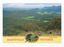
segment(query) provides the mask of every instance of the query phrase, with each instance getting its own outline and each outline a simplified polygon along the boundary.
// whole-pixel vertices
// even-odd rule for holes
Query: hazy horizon
[[[33,3],[27,4],[29,3],[25,4],[27,3],[23,4],[20,4],[22,3],[18,4],[17,3],[15,4],[16,3],[13,3],[9,4],[3,4],[3,9],[5,10],[10,9],[14,9],[12,10],[16,9],[14,10],[19,9],[20,10],[29,9],[40,8],[38,9],[46,7],[58,6],[62,6],[61,5],[60,3],[52,4],[53,3],[49,4],[50,3],[43,4],[37,3]]]

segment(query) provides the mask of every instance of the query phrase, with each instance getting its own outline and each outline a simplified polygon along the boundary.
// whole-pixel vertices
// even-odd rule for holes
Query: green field
[[[35,17],[33,16],[30,16],[23,18],[27,20],[35,20],[33,18]]]
[[[52,14],[54,12],[47,13],[49,12],[43,12],[45,13],[39,12],[35,12],[42,15],[47,14]]]

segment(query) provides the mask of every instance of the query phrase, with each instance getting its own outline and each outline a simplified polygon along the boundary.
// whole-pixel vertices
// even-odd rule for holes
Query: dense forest
[[[3,10],[3,35],[6,36],[24,36],[29,33],[31,32],[32,33],[37,32],[39,36],[47,36],[51,35],[56,36],[61,35],[61,6],[54,6],[50,7],[47,7],[39,9],[38,8],[27,10],[11,10],[13,11],[7,10]]]

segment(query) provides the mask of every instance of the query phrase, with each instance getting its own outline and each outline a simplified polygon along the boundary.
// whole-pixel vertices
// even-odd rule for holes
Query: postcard
[[[61,31],[62,33],[61,28],[61,4],[59,3],[4,3],[3,6],[3,43],[61,43]]]

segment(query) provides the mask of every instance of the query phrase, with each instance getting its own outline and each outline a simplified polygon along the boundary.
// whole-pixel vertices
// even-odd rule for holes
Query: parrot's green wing
[[[30,39],[36,36],[34,33],[33,35],[31,35],[29,39]]]

